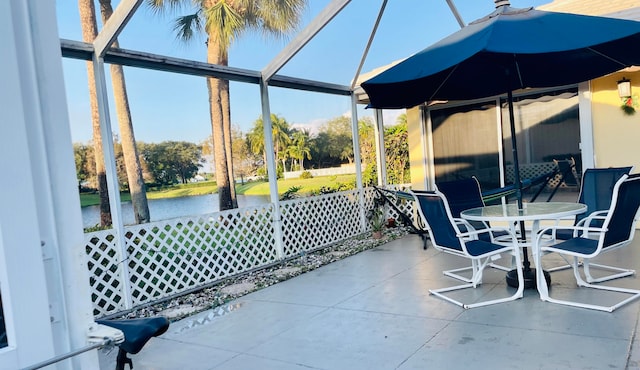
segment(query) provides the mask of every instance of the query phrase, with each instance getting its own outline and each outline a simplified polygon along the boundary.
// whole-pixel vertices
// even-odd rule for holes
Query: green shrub
[[[308,171],[303,171],[300,176],[300,179],[309,179],[313,178],[313,175]]]
[[[280,200],[286,200],[295,199],[297,196],[297,192],[303,188],[300,186],[293,186],[288,189],[281,195]]]

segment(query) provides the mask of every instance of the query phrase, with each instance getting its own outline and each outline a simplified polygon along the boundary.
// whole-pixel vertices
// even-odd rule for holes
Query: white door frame
[[[3,47],[3,56],[0,60],[0,155],[0,170],[3,176],[0,188],[0,286],[9,346],[0,350],[0,369],[24,368],[87,347],[88,337],[95,328],[93,317],[80,207],[70,131],[54,0],[0,0],[0,43]],[[96,350],[56,363],[55,369],[98,368],[98,359]]]
[[[4,45],[5,52],[0,60],[0,81],[4,81],[0,93],[0,120],[2,124],[0,138],[0,172],[3,178],[0,193],[0,286],[9,346],[0,350],[0,369],[14,369],[28,366],[27,359],[31,358],[33,362],[42,361],[55,355],[48,306],[48,296],[38,228],[38,219],[33,175],[31,168],[27,129],[26,108],[21,84],[19,48],[24,50],[25,45],[17,45],[18,33],[23,26],[13,16],[14,12],[21,12],[21,5],[14,1],[0,1],[0,45]]]

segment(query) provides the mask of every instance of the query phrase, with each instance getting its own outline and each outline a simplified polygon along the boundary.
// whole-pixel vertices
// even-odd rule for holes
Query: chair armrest
[[[477,238],[477,235],[484,233],[492,233],[497,231],[504,232],[508,233],[511,238],[517,239],[516,235],[514,235],[512,231],[507,228],[499,227],[492,227],[484,229],[476,230],[471,227],[468,232],[462,232],[458,234],[457,233],[457,237],[462,238],[470,237]]]
[[[458,225],[461,225],[471,231],[475,230],[475,229],[468,220],[460,218],[453,218],[454,222]]]
[[[604,220],[608,214],[608,210],[604,210],[600,211],[597,211],[593,212],[586,217],[579,221],[576,225],[577,226],[588,226],[595,220]]]
[[[535,237],[537,243],[547,232],[551,232],[555,240],[555,230],[573,230],[573,236],[576,237],[581,235],[584,237],[588,237],[590,233],[602,233],[607,231],[607,228],[588,227],[582,226],[551,226],[543,228],[539,231]]]

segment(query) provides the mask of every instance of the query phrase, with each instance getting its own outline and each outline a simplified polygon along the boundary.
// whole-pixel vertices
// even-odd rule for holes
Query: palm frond
[[[245,27],[245,21],[241,13],[240,13],[224,0],[220,0],[215,4],[205,10],[205,14],[206,24],[205,28],[210,38],[208,42],[215,42],[220,47],[221,51],[226,52],[230,46],[242,32]]]
[[[283,38],[287,36],[292,32],[297,30],[297,27],[303,14],[306,9],[307,2],[304,0],[262,0],[258,2],[257,18],[260,22],[258,27],[265,37],[270,37]]]
[[[163,15],[167,13],[175,13],[190,6],[193,0],[145,0],[146,5],[151,11],[153,13],[157,15]]]
[[[201,21],[199,12],[193,14],[180,17],[175,20],[173,29],[176,33],[176,37],[180,40],[184,42],[188,42],[192,40],[196,34],[203,31],[202,23]]]

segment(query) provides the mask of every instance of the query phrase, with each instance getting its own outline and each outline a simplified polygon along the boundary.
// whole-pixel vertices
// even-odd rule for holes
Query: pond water
[[[152,199],[148,200],[149,210],[151,217],[151,221],[156,221],[180,217],[197,215],[215,212],[219,211],[217,194],[207,194],[209,195],[192,196],[175,198],[157,199]],[[99,206],[82,207],[83,223],[83,227],[91,227],[100,223],[100,217]],[[238,207],[248,207],[266,204],[270,202],[269,196],[253,196],[237,195]],[[130,225],[135,223],[133,208],[131,202],[122,203],[122,210],[123,224]]]

